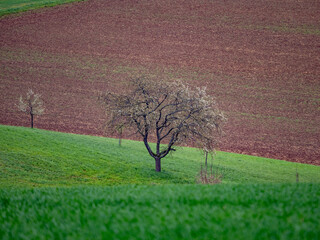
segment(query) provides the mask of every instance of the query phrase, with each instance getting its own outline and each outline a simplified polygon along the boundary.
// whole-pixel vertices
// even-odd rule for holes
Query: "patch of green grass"
[[[296,26],[292,27],[285,24],[277,26],[275,25],[266,26],[264,25],[252,25],[254,24],[250,25],[240,26],[240,28],[248,29],[263,30],[269,30],[275,32],[297,33],[301,34],[312,35],[320,35],[320,30],[315,26],[301,25],[303,26]]]
[[[0,16],[6,15],[9,14],[21,12],[29,10],[41,8],[46,7],[51,7],[57,5],[73,2],[78,1],[85,1],[83,0],[1,0],[0,3]]]
[[[179,148],[177,152],[163,160],[163,172],[155,173],[153,160],[147,153],[142,142],[125,140],[120,148],[117,139],[63,133],[27,128],[0,125],[0,239],[7,239],[169,239],[318,239],[320,235],[320,225],[318,219],[320,215],[320,174],[319,167],[245,155],[218,152],[213,162],[215,171],[224,174],[223,184],[213,185],[191,185],[185,183],[194,183],[204,156],[199,150],[192,148]],[[314,183],[294,183],[296,170],[298,169],[301,181]]]
[[[86,187],[60,188],[21,189],[0,190],[0,233],[1,239],[104,239],[252,239],[320,239],[320,184],[248,184],[244,185],[222,184],[219,185],[172,185],[150,186]]]
[[[204,156],[198,149],[180,147],[176,152],[162,160],[162,173],[157,173],[154,169],[154,161],[148,154],[142,142],[124,140],[122,146],[118,147],[118,140],[109,138],[61,133],[36,129],[0,125],[0,187],[35,187],[58,186],[89,185],[141,184],[195,183],[197,175],[204,160]],[[223,174],[223,183],[287,183],[296,181],[296,169],[299,174],[301,182],[320,182],[320,167],[311,165],[294,163],[272,159],[222,152],[218,152],[213,161],[214,171]]]

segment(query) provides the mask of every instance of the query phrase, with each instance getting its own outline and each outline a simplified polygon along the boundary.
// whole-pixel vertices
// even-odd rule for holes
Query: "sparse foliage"
[[[191,87],[179,80],[171,82],[159,81],[153,81],[147,78],[140,77],[131,80],[132,86],[131,91],[125,94],[117,94],[109,92],[101,96],[107,111],[110,117],[109,127],[115,129],[120,123],[134,131],[141,136],[148,152],[155,160],[155,170],[161,172],[161,159],[168,155],[171,151],[175,151],[174,146],[188,143],[203,148],[205,147],[209,151],[213,150],[216,146],[222,123],[225,119],[223,115],[219,110],[216,103],[211,96],[208,95],[205,88],[200,88],[192,89]],[[156,149],[153,150],[150,145],[151,140],[156,141]]]
[[[43,105],[43,101],[40,99],[41,95],[39,94],[35,94],[32,89],[29,89],[25,98],[24,99],[21,95],[20,97],[18,106],[19,110],[29,115],[30,115],[30,124],[32,129],[34,126],[34,116],[37,115],[42,115],[45,109]]]

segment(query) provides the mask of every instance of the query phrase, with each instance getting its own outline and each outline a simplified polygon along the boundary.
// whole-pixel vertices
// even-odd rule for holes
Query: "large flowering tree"
[[[221,126],[225,119],[218,107],[212,96],[208,95],[205,88],[192,88],[181,81],[174,81],[170,82],[162,81],[153,81],[147,78],[140,77],[131,80],[131,84],[130,91],[124,94],[117,94],[112,92],[108,92],[101,97],[106,108],[109,118],[108,127],[115,129],[120,125],[132,130],[141,136],[148,153],[155,159],[155,170],[161,172],[161,159],[167,156],[171,151],[175,151],[174,146],[189,143],[202,148],[206,151],[212,151],[216,146]],[[154,150],[150,145],[151,139],[157,143]]]

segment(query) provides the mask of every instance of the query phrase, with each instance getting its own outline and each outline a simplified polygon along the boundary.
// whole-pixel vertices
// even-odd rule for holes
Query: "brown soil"
[[[51,130],[94,135],[103,135],[104,110],[95,102],[98,93],[107,89],[126,90],[128,78],[133,75],[150,74],[171,79],[180,77],[197,86],[207,85],[210,93],[214,95],[229,119],[221,145],[221,150],[275,158],[291,161],[320,165],[320,3],[310,0],[271,1],[259,0],[240,0],[212,1],[202,0],[173,1],[165,0],[117,1],[93,0],[3,17],[0,21],[1,78],[0,83],[0,124],[28,126],[28,117],[18,112],[15,105],[20,95],[26,93],[29,87],[41,93],[47,108],[46,114],[35,119],[36,127]]]

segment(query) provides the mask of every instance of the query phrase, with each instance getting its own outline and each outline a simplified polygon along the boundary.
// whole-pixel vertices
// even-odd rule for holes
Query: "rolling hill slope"
[[[0,186],[4,187],[23,186],[27,187],[44,186],[98,185],[131,184],[193,183],[195,183],[204,156],[198,149],[190,148],[180,148],[172,155],[164,159],[162,163],[163,172],[159,173],[155,172],[153,159],[149,157],[142,142],[125,140],[120,148],[117,139],[82,135],[69,134],[29,128],[0,125]],[[298,171],[300,182],[320,182],[320,167],[316,166],[230,153],[218,152],[213,161],[214,170],[223,176],[223,182],[228,183],[287,183],[296,181],[296,171]]]
[[[95,103],[98,91],[115,90],[126,90],[131,77],[139,74],[168,79],[181,79],[196,86],[206,86],[209,93],[213,95],[228,118],[228,123],[224,130],[226,134],[221,143],[221,149],[225,151],[320,165],[320,102],[319,98],[320,87],[319,42],[320,2],[312,0],[271,1],[259,0],[232,0],[218,1],[126,0],[120,1],[90,0],[27,12],[10,16],[5,16],[0,19],[1,40],[0,45],[1,84],[0,89],[0,124],[20,126],[28,126],[28,120],[14,107],[20,95],[24,95],[29,87],[42,95],[47,111],[36,122],[38,128],[63,132],[93,135],[104,135],[101,126],[104,122],[105,112]],[[26,0],[14,0],[21,3]]]
[[[134,1],[130,0],[118,1],[92,0],[79,4],[73,4],[0,18],[1,40],[0,124],[27,126],[27,120],[14,106],[20,94],[30,87],[42,93],[48,110],[35,124],[43,129],[92,135],[102,135],[101,125],[104,121],[104,112],[97,106],[95,97],[98,91],[109,89],[123,90],[128,84],[128,77],[137,73],[167,78],[180,78],[199,86],[206,85],[219,101],[229,120],[222,146],[223,150],[320,165],[319,130],[320,105],[318,76],[319,4],[310,0],[283,2],[258,0],[196,1]],[[181,148],[162,162],[163,172],[155,173],[153,159],[148,156],[142,142],[125,140],[120,148],[117,139],[79,135],[0,125],[0,239],[192,239],[320,239],[320,167],[232,153],[218,152],[213,162],[215,172],[223,175],[223,184],[211,185],[194,184],[204,159],[201,151],[191,148]],[[10,13],[75,0],[1,0],[0,5],[0,16]],[[298,172],[299,184],[295,183]]]
[[[163,161],[163,172],[155,173],[152,159],[148,156],[141,141],[124,141],[120,148],[117,139],[71,134],[35,129],[0,125],[0,239],[16,239],[169,239],[254,239],[316,239],[320,236],[318,219],[320,210],[319,181],[319,167],[276,160],[222,152],[218,152],[213,167],[225,176],[222,182],[230,184],[207,185],[185,184],[194,183],[203,157],[199,150],[190,148],[181,148],[173,155]],[[294,184],[296,168],[300,175],[300,180],[305,183]]]

